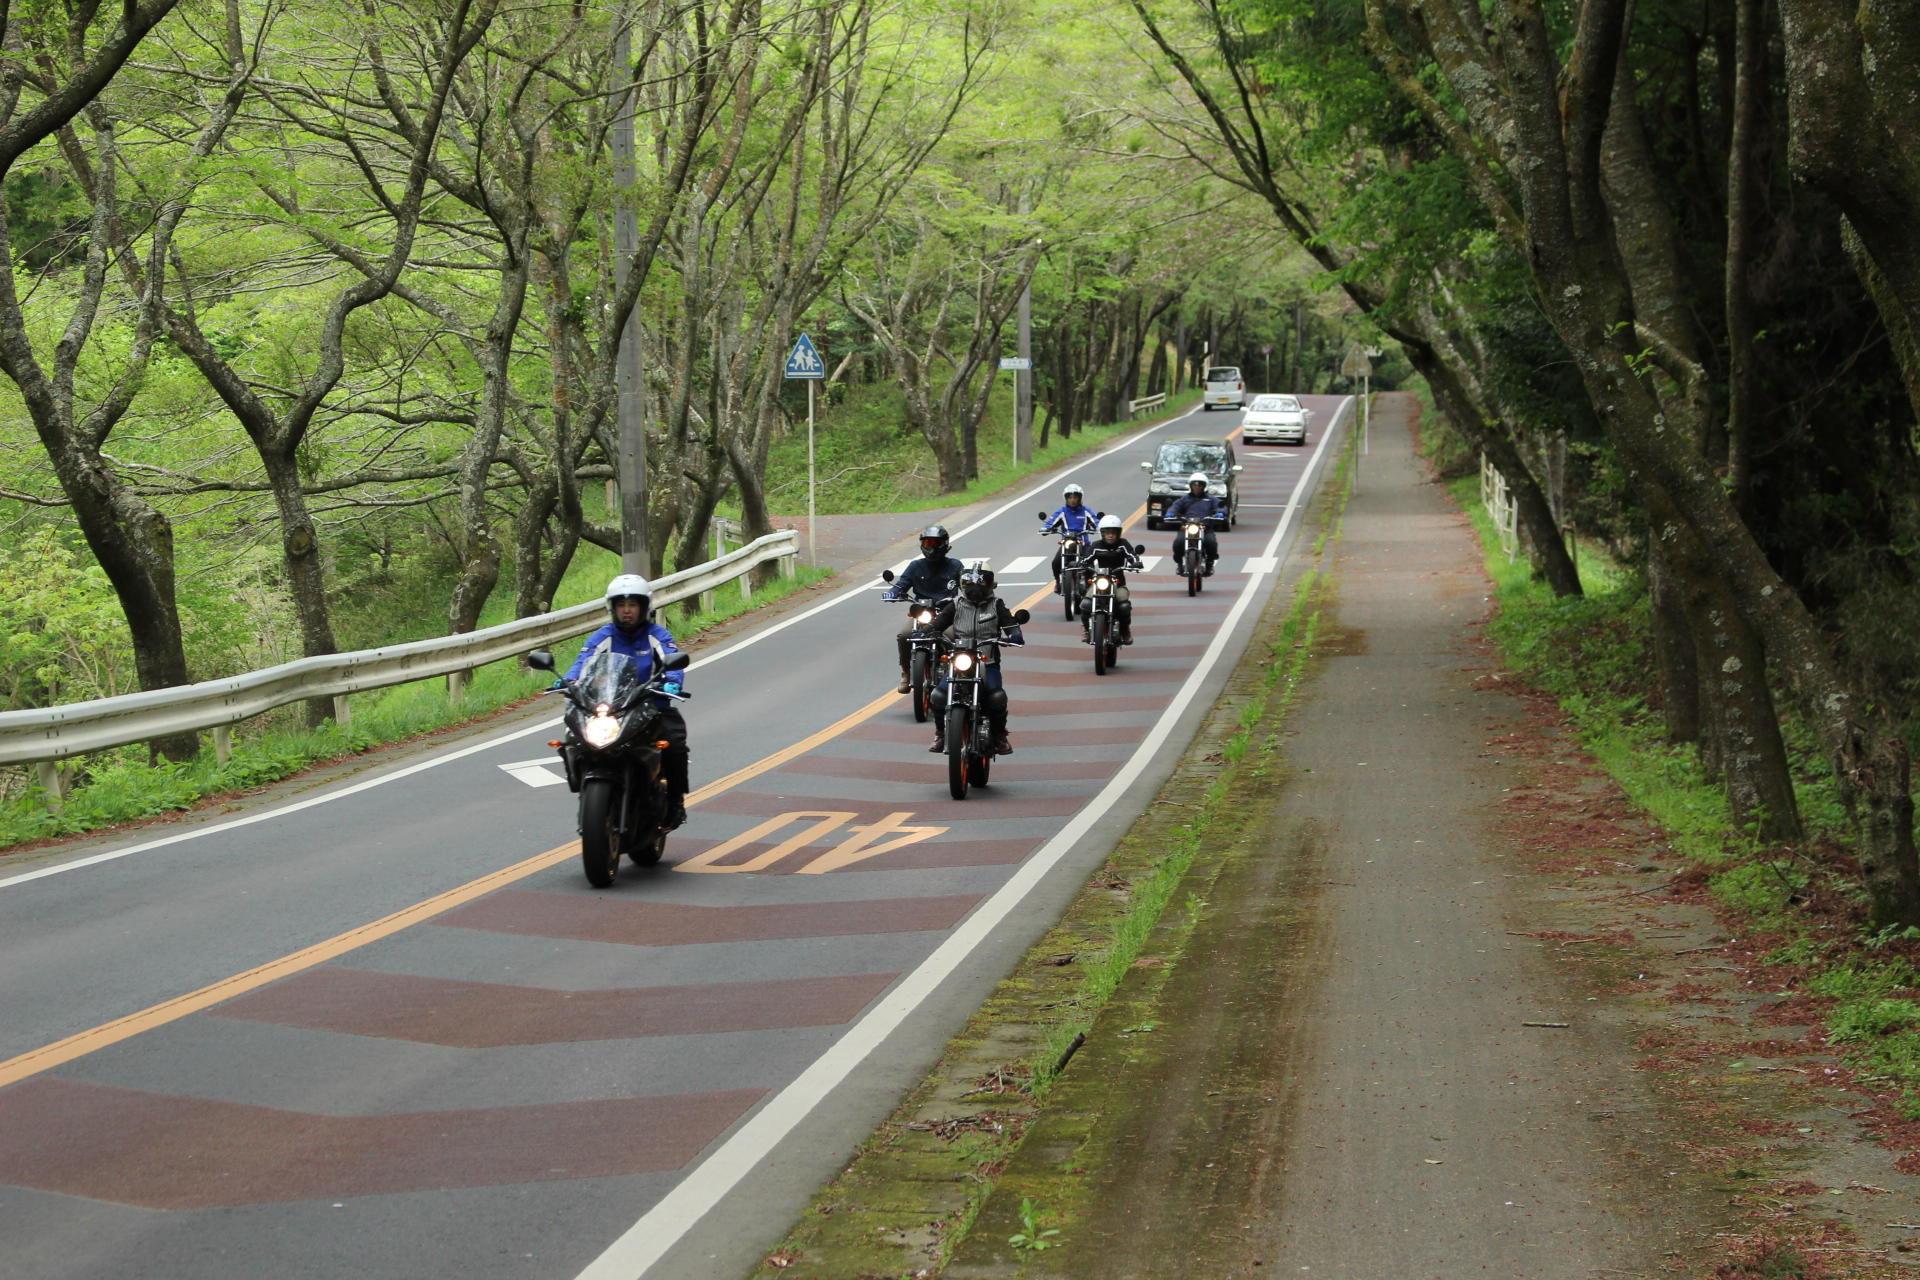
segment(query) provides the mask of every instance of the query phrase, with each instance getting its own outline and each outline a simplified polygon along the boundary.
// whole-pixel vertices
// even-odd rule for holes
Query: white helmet
[[[1188,484],[1198,483],[1206,487],[1210,482],[1208,476],[1200,472],[1196,472],[1188,477]]]
[[[611,617],[618,600],[625,598],[638,598],[642,610],[641,623],[643,627],[651,618],[651,587],[648,581],[640,575],[624,573],[613,577],[603,594]]]
[[[1063,497],[1081,496],[1084,497],[1084,492],[1081,486],[1076,483],[1070,483],[1063,489]]]
[[[1112,515],[1105,515],[1098,522],[1098,531],[1103,532],[1110,530],[1119,531],[1123,530],[1123,524],[1119,517]]]

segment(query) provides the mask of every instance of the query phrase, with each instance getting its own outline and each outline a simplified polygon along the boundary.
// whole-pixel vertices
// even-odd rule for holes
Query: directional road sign
[[[784,378],[824,380],[826,374],[824,362],[809,336],[802,332],[785,361]]]
[[[998,368],[1003,371],[1022,371],[1031,369],[1031,359],[1026,357],[1000,357]]]

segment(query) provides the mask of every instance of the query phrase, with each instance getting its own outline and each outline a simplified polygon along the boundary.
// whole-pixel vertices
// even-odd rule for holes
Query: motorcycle
[[[1073,621],[1081,592],[1081,580],[1086,572],[1081,562],[1085,552],[1088,535],[1084,533],[1072,533],[1061,526],[1059,537],[1060,558],[1059,591],[1062,597],[1065,616],[1068,621]],[[1053,525],[1040,530],[1041,536],[1052,536]],[[1041,511],[1040,518],[1044,521],[1048,519],[1047,513]],[[1095,513],[1096,520],[1104,513]]]
[[[657,865],[663,855],[672,796],[662,773],[662,753],[670,744],[658,736],[659,696],[687,698],[664,688],[671,674],[685,668],[691,660],[688,652],[669,653],[646,681],[639,678],[637,665],[626,655],[608,649],[592,656],[574,681],[560,688],[567,700],[564,738],[550,744],[558,749],[570,789],[579,795],[578,820],[584,875],[595,889],[612,885],[622,853],[637,866]],[[528,665],[536,670],[554,671],[552,654],[537,650],[527,656]]]
[[[988,785],[994,753],[994,738],[985,699],[989,691],[983,678],[988,655],[979,648],[955,648],[947,658],[947,690],[944,733],[950,794],[955,800],[966,800],[971,787]],[[1013,612],[1016,625],[1024,625],[1032,615],[1024,608]],[[1021,643],[1003,638],[999,643],[1006,647]]]
[[[926,600],[909,591],[908,598],[912,628],[909,634],[909,663],[908,667],[909,697],[914,720],[922,724],[929,719],[931,694],[936,682],[944,644],[932,625],[935,616],[946,600]],[[882,580],[890,584],[896,579],[891,569],[882,571]]]
[[[1183,549],[1179,558],[1181,569],[1186,578],[1189,597],[1198,594],[1202,588],[1202,582],[1206,572],[1204,536],[1206,519],[1224,525],[1224,517],[1216,515],[1200,519],[1186,519],[1182,527],[1184,539]]]
[[[1086,642],[1094,648],[1094,668],[1096,675],[1103,675],[1116,664],[1120,643],[1120,621],[1116,605],[1129,601],[1129,590],[1117,573],[1095,566],[1089,590],[1079,601],[1079,610],[1086,632]],[[1137,543],[1134,548],[1134,555],[1144,554],[1145,546]]]

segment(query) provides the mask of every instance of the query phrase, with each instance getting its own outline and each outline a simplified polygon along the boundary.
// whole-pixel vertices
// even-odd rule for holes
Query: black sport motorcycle
[[[606,649],[590,658],[576,680],[560,688],[567,700],[564,739],[550,744],[558,748],[569,788],[579,795],[578,820],[584,873],[591,886],[602,889],[613,884],[621,854],[640,867],[658,864],[663,854],[672,800],[662,769],[662,753],[670,744],[659,736],[660,695],[685,699],[686,695],[664,689],[671,675],[690,663],[688,652],[670,653],[647,680],[640,679],[636,664],[626,655]],[[553,671],[552,654],[537,650],[526,657],[530,668]]]
[[[908,637],[909,647],[908,676],[910,704],[916,723],[929,720],[931,693],[937,681],[944,643],[932,626],[933,619],[946,600],[942,599],[926,600],[909,590],[907,596],[911,626]],[[892,570],[884,570],[881,576],[889,585],[896,579]]]

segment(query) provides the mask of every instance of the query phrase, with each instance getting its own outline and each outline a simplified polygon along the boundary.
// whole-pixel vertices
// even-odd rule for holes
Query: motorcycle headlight
[[[922,610],[914,616],[917,623],[924,626],[929,624],[933,621],[934,615],[931,610]]]
[[[1100,576],[1095,579],[1094,588],[1097,592],[1106,592],[1110,590],[1112,585],[1111,579],[1105,576]]]
[[[1185,526],[1185,533],[1191,536],[1196,536],[1202,533],[1202,526],[1196,522]]]
[[[953,657],[953,667],[956,671],[965,672],[971,670],[974,664],[973,654],[962,652]]]
[[[597,748],[605,748],[618,739],[621,730],[620,721],[608,713],[608,708],[603,705],[585,723],[582,729],[582,737],[590,745]]]

